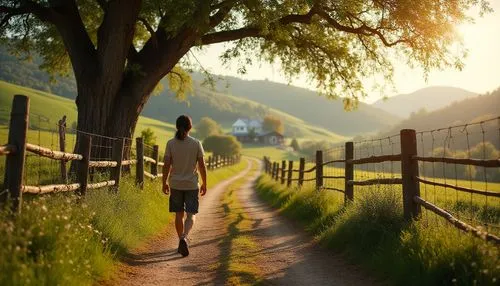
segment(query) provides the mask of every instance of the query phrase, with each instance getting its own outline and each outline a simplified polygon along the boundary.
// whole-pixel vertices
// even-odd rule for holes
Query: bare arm
[[[163,184],[163,192],[168,195],[170,192],[170,188],[168,184],[168,177],[170,173],[171,167],[171,158],[165,155],[164,159],[163,174],[162,180]]]
[[[207,184],[206,167],[205,162],[203,157],[199,157],[197,162],[198,164],[198,169],[200,173],[202,180],[202,184],[200,188],[200,192],[203,197],[206,193],[207,188]]]

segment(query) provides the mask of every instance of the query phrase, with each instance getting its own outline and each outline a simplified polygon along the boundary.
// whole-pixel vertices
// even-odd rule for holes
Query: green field
[[[41,144],[45,146],[53,141],[57,143],[56,131],[57,129],[57,123],[65,114],[67,117],[67,124],[69,128],[76,121],[77,115],[76,106],[74,101],[48,93],[0,81],[0,124],[6,126],[9,120],[10,109],[12,104],[12,99],[15,94],[22,94],[30,97],[30,129],[28,142],[35,144]],[[157,136],[156,143],[161,146],[165,146],[167,140],[173,137],[175,130],[175,125],[167,123],[157,120],[140,116],[135,132],[135,137],[140,136],[140,132],[147,128],[151,128]],[[51,130],[49,132],[40,132],[40,140],[38,140],[39,132],[33,129]],[[5,128],[2,128],[0,139],[4,140]],[[68,135],[68,140],[71,140],[72,135]]]

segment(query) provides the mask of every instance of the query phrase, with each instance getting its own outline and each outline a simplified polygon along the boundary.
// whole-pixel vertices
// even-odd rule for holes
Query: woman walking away
[[[189,135],[192,125],[191,118],[185,115],[177,117],[176,124],[177,131],[174,138],[168,141],[165,152],[163,172],[163,191],[166,195],[170,194],[169,203],[169,212],[176,212],[175,225],[179,240],[178,252],[184,257],[189,255],[189,249],[187,243],[187,239],[195,221],[195,216],[198,212],[199,205],[198,196],[199,192],[203,197],[207,192],[206,181],[206,171],[204,159],[204,151],[201,142]],[[202,179],[202,185],[199,187],[198,177],[198,169]],[[186,218],[183,217],[186,212]]]

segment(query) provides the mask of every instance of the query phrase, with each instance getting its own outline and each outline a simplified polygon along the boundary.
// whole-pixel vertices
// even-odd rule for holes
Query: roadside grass
[[[465,193],[450,188],[446,188],[439,186],[432,186],[420,183],[420,196],[424,199],[452,213],[458,218],[474,225],[481,225],[482,229],[500,236],[500,202],[500,198],[496,197]],[[481,190],[485,190],[492,193],[500,193],[500,183],[458,179],[430,178],[426,177],[424,178],[432,181]],[[396,196],[402,193],[402,189],[401,185],[388,185],[384,186],[354,186],[354,193],[355,199],[360,194],[368,192],[373,189],[382,189]],[[387,172],[379,172],[355,170],[354,180],[363,180],[379,178],[387,178],[400,177],[400,174],[394,174]],[[324,179],[323,183],[325,187],[332,187],[343,190],[345,184],[344,179]],[[344,176],[344,168],[325,167],[323,173],[327,175]],[[336,192],[331,196],[336,197],[341,204],[343,201],[343,194]],[[315,178],[315,172],[305,173],[305,179],[311,179]],[[313,186],[315,181],[303,182],[307,186]],[[310,168],[313,164],[308,164],[305,169]],[[294,173],[294,178],[298,178],[298,173]],[[428,213],[429,212],[423,212],[424,219]]]
[[[0,274],[0,285],[75,285],[91,285],[100,280],[105,280],[111,276],[117,261],[121,255],[143,243],[147,238],[162,230],[173,218],[168,212],[168,197],[161,192],[161,181],[146,180],[144,190],[137,190],[133,177],[123,177],[119,192],[115,193],[106,189],[89,191],[84,199],[79,200],[73,193],[63,193],[40,196],[24,196],[21,214],[15,216],[5,207],[0,210]],[[232,176],[245,168],[245,162],[234,166],[208,172],[209,187]]]
[[[260,248],[248,233],[252,228],[252,220],[242,208],[241,202],[238,198],[236,192],[245,182],[247,178],[241,178],[229,186],[222,198],[222,206],[225,216],[225,225],[227,229],[227,234],[221,242],[221,259],[217,268],[217,272],[218,276],[223,277],[226,285],[255,285],[262,282],[259,276],[260,271],[256,260],[248,254],[256,251]],[[254,164],[250,173],[251,174],[257,171],[258,166]]]
[[[260,176],[257,185],[257,191],[260,196],[287,216],[298,221],[326,247],[342,253],[354,262],[363,265],[381,279],[387,279],[389,283],[399,285],[497,285],[500,278],[500,252],[498,247],[460,231],[450,225],[443,219],[429,213],[418,221],[404,222],[401,195],[384,187],[368,188],[363,192],[356,193],[355,201],[347,206],[343,206],[343,200],[339,200],[337,193],[329,191],[317,192],[311,187],[305,187],[301,190],[286,187],[274,182],[267,176]]]

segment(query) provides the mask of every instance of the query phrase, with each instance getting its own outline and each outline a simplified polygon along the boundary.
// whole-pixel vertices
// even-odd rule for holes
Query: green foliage
[[[222,129],[217,122],[212,119],[209,117],[202,117],[199,122],[195,125],[196,133],[197,137],[201,138],[199,139],[204,139],[210,136],[222,134]]]
[[[291,142],[290,147],[292,147],[294,151],[299,151],[300,149],[299,143],[298,142],[296,138],[293,138]]]
[[[147,128],[141,131],[141,136],[143,139],[144,144],[152,146],[156,144],[156,140],[157,138],[154,132],[151,128]]]
[[[25,201],[23,205],[22,212],[16,219],[12,219],[8,211],[4,210],[0,213],[0,242],[2,246],[0,250],[0,284],[5,285],[53,285],[70,284],[78,281],[80,285],[91,285],[95,279],[109,273],[113,262],[108,240],[92,222],[95,216],[88,204],[77,204],[74,196],[59,195],[50,198],[45,196]]]
[[[123,42],[128,46],[116,48],[126,51],[132,48],[141,51],[146,50],[146,58],[160,58],[159,52],[168,53],[168,49],[147,48],[166,44],[168,40],[184,36],[190,31],[195,31],[181,46],[185,54],[192,47],[228,41],[227,37],[218,37],[220,32],[232,35],[229,40],[237,40],[227,46],[221,58],[224,63],[238,57],[240,72],[244,73],[247,66],[257,59],[269,62],[279,61],[285,75],[291,79],[299,75],[306,74],[311,82],[317,83],[318,88],[330,97],[344,96],[344,104],[348,107],[356,105],[357,99],[365,94],[361,79],[381,74],[389,83],[394,72],[390,56],[395,54],[405,58],[410,66],[421,66],[426,73],[432,68],[453,67],[459,69],[463,68],[462,58],[466,53],[462,46],[454,46],[458,39],[455,30],[457,25],[471,20],[466,14],[472,6],[479,6],[480,13],[492,11],[486,0],[456,1],[449,5],[435,0],[394,2],[387,0],[373,2],[359,1],[263,1],[226,1],[215,4],[205,1],[144,1],[138,5],[125,5],[89,0],[77,1],[75,6],[59,4],[57,11],[65,16],[53,18],[51,1],[22,2],[6,0],[0,2],[2,6],[0,34],[0,40],[8,45],[10,50],[22,56],[28,55],[32,51],[39,53],[43,60],[41,67],[55,74],[65,74],[71,69],[69,54],[74,68],[83,55],[74,50],[68,54],[66,47],[78,39],[92,50],[101,51],[101,42],[108,40],[105,33],[108,29],[105,14],[123,13],[125,9],[138,12],[138,17],[123,17],[123,24],[112,27],[117,31],[133,28],[131,42]],[[135,57],[131,56],[116,65],[127,65],[127,71],[133,70]],[[84,33],[65,33],[67,26]],[[166,65],[163,74],[168,74],[173,65]],[[94,54],[84,48],[87,57],[93,58]],[[65,13],[76,13],[79,18],[73,18]],[[180,86],[177,81],[171,86]],[[168,37],[157,37],[157,33]]]
[[[143,243],[145,239],[164,229],[173,216],[168,212],[168,197],[161,192],[161,180],[146,181],[144,189],[139,191],[132,177],[124,177],[121,182],[120,189],[117,193],[104,189],[88,192],[83,201],[71,193],[64,193],[39,196],[25,196],[20,215],[15,216],[6,208],[0,210],[0,285],[66,285],[70,284],[93,285],[98,281],[102,281],[111,276],[120,256]],[[246,167],[246,163],[243,161],[237,165],[208,172],[208,184],[212,186],[223,180],[235,175]],[[98,180],[101,175],[95,174]]]
[[[284,134],[284,125],[279,117],[278,117],[271,115],[266,115],[263,120],[263,124],[262,127],[264,131],[270,132],[274,131],[280,133],[280,134]]]
[[[240,154],[242,146],[240,142],[234,136],[228,135],[213,135],[208,137],[203,141],[203,145],[206,151],[211,152],[215,155],[235,155]]]
[[[500,254],[497,247],[480,239],[459,231],[441,218],[434,216],[408,223],[403,220],[402,203],[401,195],[380,187],[360,192],[353,203],[345,207],[342,198],[336,197],[337,193],[325,191],[319,192],[307,187],[300,190],[290,189],[278,184],[263,176],[257,182],[257,192],[262,198],[281,210],[285,215],[302,223],[306,229],[315,235],[324,246],[342,252],[348,258],[370,270],[379,277],[397,285],[496,285],[500,270],[498,266]]]
[[[263,117],[268,113],[277,114],[280,110],[289,114],[279,114],[287,127],[285,133],[286,137],[339,137],[327,130],[344,134],[356,134],[384,128],[399,119],[387,113],[360,102],[357,112],[344,112],[341,102],[326,99],[309,90],[288,85],[263,81],[251,81],[230,77],[221,77],[220,81],[214,82],[217,92],[204,87],[200,83],[206,79],[204,74],[196,72],[191,74],[193,78],[193,91],[187,92],[182,101],[177,98],[177,90],[163,87],[170,87],[170,81],[163,79],[157,86],[153,94],[160,96],[152,96],[145,105],[143,115],[165,121],[174,122],[178,114],[191,114],[194,121],[200,120],[202,116],[207,116],[226,126],[233,123],[238,117]],[[49,74],[36,68],[40,62],[39,57],[34,57],[33,62],[21,61],[0,48],[0,79],[16,84],[45,91],[71,99],[75,99],[77,95],[75,77],[57,77],[55,82],[49,82]],[[295,100],[281,100],[287,96],[293,96]],[[314,108],[315,112],[309,112],[305,105]],[[327,129],[312,126],[308,124],[313,124]]]

